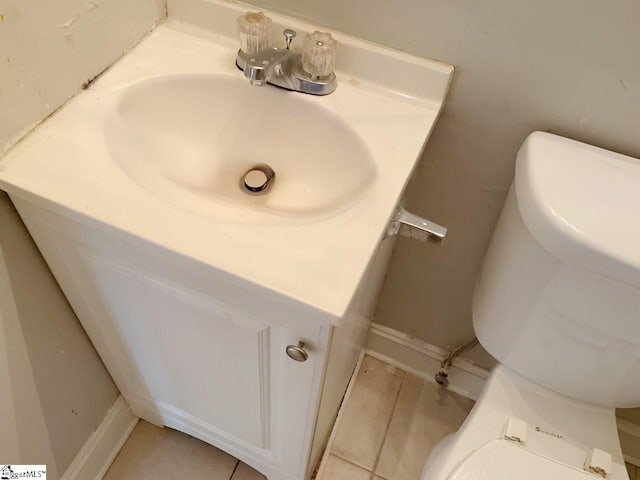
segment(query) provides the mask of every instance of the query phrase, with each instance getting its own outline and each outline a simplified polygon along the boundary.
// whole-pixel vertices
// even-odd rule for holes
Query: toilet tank
[[[499,361],[521,375],[556,392],[598,405],[622,407],[640,406],[640,160],[625,156],[550,134],[536,132],[529,136],[518,153],[515,176],[476,285],[473,302],[473,324],[480,343]]]

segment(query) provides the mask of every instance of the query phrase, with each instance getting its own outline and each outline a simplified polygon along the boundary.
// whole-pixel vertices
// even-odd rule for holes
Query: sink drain
[[[241,187],[246,193],[253,194],[265,194],[275,179],[275,173],[272,168],[264,164],[259,164],[249,169],[242,177],[240,183]]]

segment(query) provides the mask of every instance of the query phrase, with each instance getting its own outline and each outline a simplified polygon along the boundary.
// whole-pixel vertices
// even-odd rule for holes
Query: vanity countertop
[[[185,10],[161,25],[106,72],[23,139],[0,160],[0,186],[12,196],[34,202],[54,212],[98,228],[110,228],[128,238],[139,238],[313,307],[328,322],[336,322],[344,314],[384,234],[440,112],[453,70],[450,66],[415,57],[334,33],[339,43],[337,72],[338,90],[325,97],[304,96],[301,100],[344,120],[365,145],[374,170],[365,188],[349,203],[330,214],[289,222],[285,220],[253,222],[239,209],[236,218],[215,216],[168,200],[141,187],[114,162],[105,128],[114,103],[133,86],[156,77],[176,75],[214,75],[246,81],[234,63],[237,42],[232,36],[233,20],[243,10],[234,4],[212,1],[206,13]],[[273,14],[274,23],[292,25],[300,31],[309,31],[314,27]],[[298,93],[278,91],[285,109],[287,100]],[[194,24],[210,18],[208,30]],[[276,87],[250,87],[258,92]]]

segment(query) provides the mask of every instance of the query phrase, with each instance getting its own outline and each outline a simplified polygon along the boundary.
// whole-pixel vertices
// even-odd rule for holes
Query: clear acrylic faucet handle
[[[245,54],[250,55],[255,54],[270,47],[270,35],[272,20],[261,12],[249,12],[237,18],[237,29],[240,42],[240,48]]]
[[[316,31],[307,36],[304,46],[302,63],[305,71],[313,77],[325,77],[329,75],[333,72],[335,62],[336,48],[337,43],[329,33]]]

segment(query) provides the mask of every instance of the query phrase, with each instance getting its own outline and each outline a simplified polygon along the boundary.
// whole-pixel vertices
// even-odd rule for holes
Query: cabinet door
[[[329,333],[329,328],[300,321],[300,327],[285,328],[229,306],[228,299],[220,299],[182,281],[176,282],[173,278],[185,279],[188,271],[177,272],[175,263],[165,265],[155,256],[110,237],[106,242],[84,227],[72,224],[64,228],[43,228],[42,222],[26,215],[29,228],[117,384],[138,415],[194,435],[225,450],[274,478],[304,478],[313,431]],[[285,355],[286,346],[305,341],[309,356],[305,362],[297,362]]]
[[[173,284],[169,281],[146,276],[140,272],[134,272],[98,257],[92,257],[88,263],[93,279],[110,317],[116,324],[146,385],[149,395],[161,410],[179,415],[190,415],[194,420],[209,425],[246,444],[264,449],[269,448],[269,432],[270,350],[273,335],[278,329],[229,309],[219,302]]]

